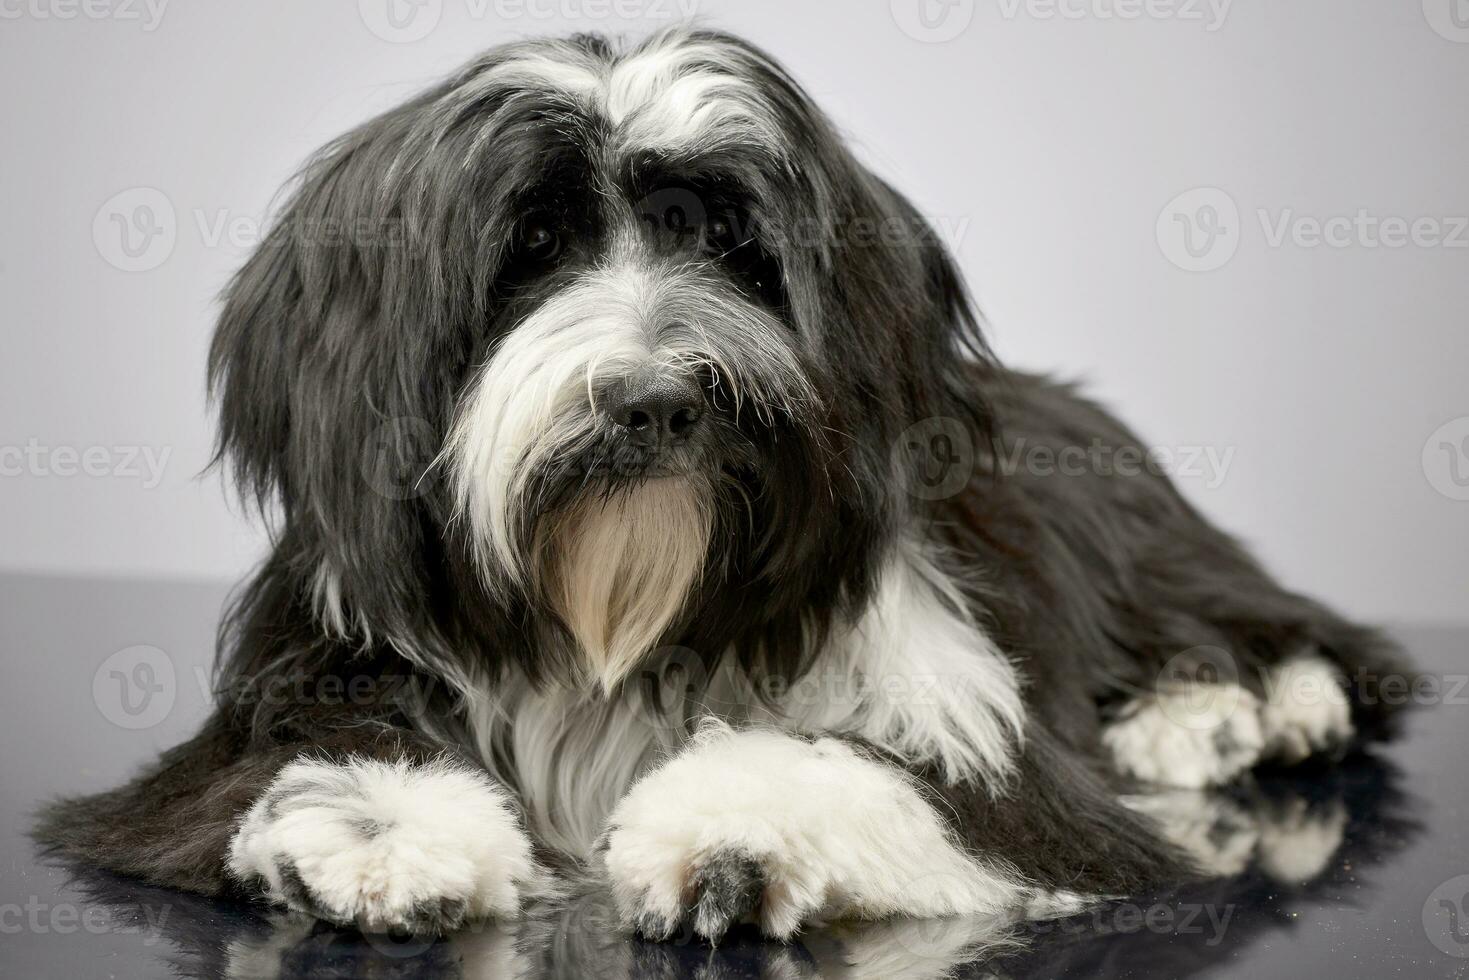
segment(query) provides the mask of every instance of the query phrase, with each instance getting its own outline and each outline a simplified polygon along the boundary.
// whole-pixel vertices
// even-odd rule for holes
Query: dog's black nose
[[[626,431],[633,441],[648,448],[676,445],[688,439],[699,426],[705,404],[700,389],[692,380],[659,376],[629,383],[610,411],[611,419]]]

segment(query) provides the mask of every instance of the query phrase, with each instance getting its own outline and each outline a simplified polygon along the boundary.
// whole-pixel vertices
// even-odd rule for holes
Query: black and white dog
[[[218,709],[201,733],[126,787],[51,808],[39,833],[60,852],[163,885],[254,896],[364,930],[446,930],[472,918],[511,916],[584,876],[606,878],[625,923],[657,938],[688,925],[712,939],[748,915],[775,938],[833,918],[1051,913],[1199,873],[1197,860],[1128,799],[1141,785],[1220,786],[1259,763],[1343,750],[1387,719],[1361,686],[1395,667],[1381,638],[1278,586],[1153,470],[1032,473],[1001,465],[1017,447],[1144,449],[1119,423],[1066,388],[1002,369],[988,354],[957,269],[915,209],[859,163],[789,75],[759,51],[732,37],[680,27],[623,50],[596,36],[508,44],[331,145],[311,166],[273,231],[229,287],[210,362],[221,411],[220,455],[275,523],[273,550],[223,629]]]

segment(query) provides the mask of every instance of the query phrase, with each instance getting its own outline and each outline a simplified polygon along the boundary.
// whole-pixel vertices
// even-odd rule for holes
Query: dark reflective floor
[[[605,899],[596,893],[511,927],[489,925],[434,943],[361,936],[282,916],[39,863],[24,831],[38,799],[103,787],[189,732],[205,710],[211,644],[223,588],[0,576],[0,976],[41,978],[270,977],[662,978],[807,980],[1114,977],[1380,978],[1469,977],[1469,683],[1469,630],[1400,630],[1418,663],[1442,682],[1416,696],[1434,703],[1413,714],[1403,741],[1334,769],[1263,775],[1228,795],[1172,794],[1138,801],[1226,876],[1206,886],[1114,902],[1065,922],[1021,924],[991,920],[896,922],[833,928],[784,947],[738,933],[717,950],[687,939],[657,946],[630,940],[614,929]]]

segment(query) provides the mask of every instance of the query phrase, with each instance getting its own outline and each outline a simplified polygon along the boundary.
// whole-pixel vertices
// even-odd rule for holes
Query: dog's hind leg
[[[955,546],[978,555],[997,577],[997,603],[1009,592],[1032,597],[999,609],[1006,633],[1021,638],[1038,712],[1063,729],[1076,710],[1050,710],[1062,693],[1087,687],[1104,709],[1101,742],[1122,772],[1149,782],[1195,787],[1225,783],[1263,760],[1289,762],[1345,750],[1359,737],[1385,731],[1396,707],[1380,694],[1385,681],[1408,678],[1388,640],[1281,586],[1236,541],[1209,522],[1176,488],[1166,468],[1152,463],[1154,451],[1110,414],[1066,386],[1019,374],[1006,374],[996,389],[996,411],[1001,423],[1000,459],[1025,461],[1038,447],[1072,467],[1014,465],[950,506],[946,516],[962,530]],[[1219,454],[1214,480],[1224,480],[1226,454]],[[1087,739],[1072,737],[1072,744],[1084,749]]]

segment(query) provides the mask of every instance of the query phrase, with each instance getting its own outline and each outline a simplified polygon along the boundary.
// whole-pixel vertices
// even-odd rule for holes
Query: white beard
[[[585,500],[554,526],[549,535],[545,590],[581,649],[586,670],[608,692],[649,652],[682,609],[704,568],[712,526],[712,512],[709,495],[686,478],[663,478],[646,482],[605,500],[598,497]]]

